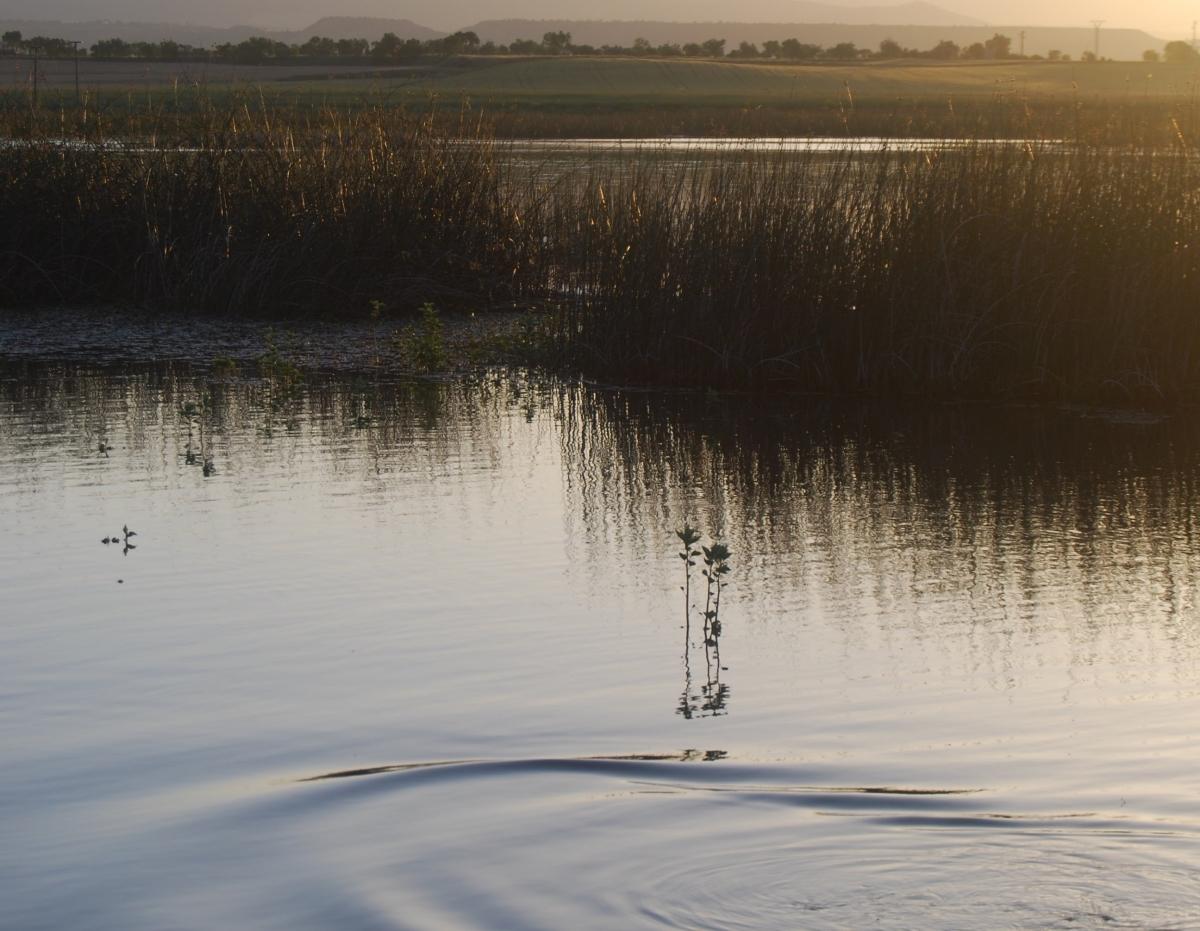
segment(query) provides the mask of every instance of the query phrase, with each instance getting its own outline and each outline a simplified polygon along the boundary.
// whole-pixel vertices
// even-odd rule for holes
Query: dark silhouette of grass
[[[376,299],[388,306],[417,306],[427,300],[476,306],[515,300],[527,290],[525,228],[501,192],[494,147],[487,136],[452,137],[434,130],[430,120],[376,110],[285,114],[249,104],[223,111],[210,109],[186,117],[149,111],[140,122],[121,122],[121,136],[110,136],[103,123],[37,124],[28,132],[28,115],[3,113],[0,136],[21,140],[0,149],[0,305],[57,302],[131,303],[220,312],[358,314]]]
[[[202,108],[188,115],[156,109],[125,118],[119,142],[85,113],[0,112],[0,135],[21,142],[0,147],[0,304],[121,303],[248,315],[364,315],[423,306],[540,307],[548,311],[530,342],[545,361],[615,381],[854,393],[1173,402],[1193,397],[1200,383],[1200,267],[1197,261],[1200,169],[1182,128],[1168,140],[1101,144],[1083,137],[1057,142],[997,145],[983,141],[925,151],[766,152],[669,161],[595,161],[548,176],[519,167],[489,130],[465,115],[419,116],[381,109],[278,111],[259,100]]]
[[[1193,394],[1200,381],[1199,165],[1185,148],[972,144],[963,148],[921,153],[768,155],[702,164],[668,174],[652,171],[592,179],[557,201],[549,224],[578,290],[552,327],[552,341],[566,364],[621,380],[730,387],[784,388],[874,394],[910,393],[954,396],[1174,400]]]

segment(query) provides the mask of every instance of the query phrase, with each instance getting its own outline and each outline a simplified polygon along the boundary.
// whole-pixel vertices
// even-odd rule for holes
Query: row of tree
[[[734,49],[726,49],[726,40],[714,38],[698,43],[655,45],[641,37],[630,46],[575,44],[569,31],[546,32],[540,41],[520,39],[506,45],[482,41],[474,31],[460,31],[446,37],[432,40],[404,39],[390,32],[374,43],[364,39],[335,39],[315,36],[300,44],[289,44],[265,37],[252,37],[238,43],[225,43],[204,49],[168,40],[159,42],[129,42],[116,38],[99,41],[83,53],[96,58],[162,61],[216,60],[242,64],[256,64],[286,61],[369,61],[384,63],[408,61],[430,56],[463,55],[616,55],[634,57],[667,57],[761,59],[789,61],[894,59],[971,60],[1003,60],[1023,57],[1012,52],[1012,38],[998,33],[988,40],[963,46],[945,39],[926,51],[906,48],[889,38],[882,41],[876,50],[861,48],[848,41],[827,48],[794,38],[757,44],[743,41]],[[63,39],[38,36],[27,39],[17,30],[0,36],[6,49],[58,58],[75,54],[77,44]],[[1167,43],[1162,54],[1150,49],[1142,56],[1146,61],[1200,62],[1200,55],[1189,43],[1176,41]],[[1069,60],[1071,56],[1053,49],[1045,57],[1051,60]],[[1080,57],[1087,62],[1096,58],[1090,50]],[[1023,56],[1036,60],[1044,56]]]

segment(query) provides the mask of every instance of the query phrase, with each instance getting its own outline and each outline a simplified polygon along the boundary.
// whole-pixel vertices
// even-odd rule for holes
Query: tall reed
[[[619,177],[593,177],[560,200],[550,221],[575,289],[552,329],[556,348],[570,365],[628,380],[759,388],[775,386],[860,393],[1176,398],[1200,388],[1200,163],[1180,149],[973,144],[924,153],[779,154],[726,160],[674,172],[635,171]]]
[[[1,114],[0,183],[0,304],[115,302],[229,313],[365,315],[376,308],[535,306],[549,309],[540,344],[552,362],[614,381],[861,393],[1176,401],[1197,396],[1200,373],[1200,166],[1182,128],[1172,141],[1110,145],[1084,140],[996,144],[981,140],[916,152],[894,149],[633,156],[538,171],[466,115],[415,116],[382,108],[296,111],[246,99],[234,108],[198,104],[189,117],[150,110],[116,139],[84,113],[63,114],[57,128],[46,115]]]
[[[145,122],[140,133],[114,138],[84,126],[45,127],[0,147],[0,304],[43,302],[128,302],[222,312],[319,312],[329,315],[362,312],[372,300],[413,307],[429,300],[485,305],[519,299],[527,289],[528,229],[503,194],[492,140],[468,128],[456,137],[434,129],[431,121],[381,109],[281,115],[266,107],[245,104],[235,109],[202,111],[169,126]]]

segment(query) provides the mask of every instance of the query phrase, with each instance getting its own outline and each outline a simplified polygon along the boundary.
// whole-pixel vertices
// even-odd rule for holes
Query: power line
[[[1097,59],[1099,58],[1100,38],[1100,30],[1106,21],[1097,19],[1091,21],[1094,31],[1094,54]]]

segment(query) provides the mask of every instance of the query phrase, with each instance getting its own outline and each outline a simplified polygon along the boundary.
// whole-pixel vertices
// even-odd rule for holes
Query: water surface
[[[340,374],[276,383],[188,367],[11,361],[0,367],[0,824],[0,926],[26,929],[297,928],[1188,928],[1200,926],[1198,783],[1197,432],[1185,419],[956,406],[927,409],[607,390],[499,374],[439,383]],[[689,521],[728,540],[734,555],[717,653],[685,619],[674,529]]]

